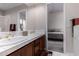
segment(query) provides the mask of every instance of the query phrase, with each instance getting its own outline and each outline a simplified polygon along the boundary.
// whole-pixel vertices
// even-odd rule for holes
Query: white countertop
[[[31,42],[42,36],[42,35],[46,34],[44,32],[41,32],[40,31],[29,35],[28,35],[28,37],[26,37],[27,39],[24,39],[24,40],[18,43],[12,45],[2,46],[2,47],[0,47],[0,56],[5,56],[26,45],[26,44],[29,44]],[[28,40],[27,40],[28,39]]]

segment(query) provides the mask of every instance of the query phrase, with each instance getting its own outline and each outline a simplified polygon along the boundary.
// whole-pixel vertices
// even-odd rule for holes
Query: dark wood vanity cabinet
[[[32,42],[20,49],[21,51],[20,52],[20,56],[30,56],[34,55],[33,52],[34,54],[33,50],[34,51],[33,45],[35,44]]]
[[[18,49],[17,51],[13,52],[7,56],[20,56],[20,50]]]
[[[40,56],[42,52],[43,50],[44,52],[45,46],[45,35],[42,36],[34,41],[30,43],[19,49],[15,51],[8,55],[9,56]]]
[[[8,55],[9,56],[29,56],[34,55],[33,52],[33,47],[34,43],[32,42],[28,44],[29,45],[24,46],[21,48],[15,51]]]

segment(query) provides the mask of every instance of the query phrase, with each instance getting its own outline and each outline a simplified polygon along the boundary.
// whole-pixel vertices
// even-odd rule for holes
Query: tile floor
[[[48,56],[74,56],[74,54],[72,53],[62,53],[54,51],[50,51],[53,53],[49,53]]]
[[[52,56],[75,56],[71,53],[62,53],[54,51],[53,52]]]

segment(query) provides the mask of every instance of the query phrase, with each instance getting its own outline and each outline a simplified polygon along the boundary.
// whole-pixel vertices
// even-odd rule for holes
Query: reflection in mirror
[[[21,11],[19,14],[19,16],[20,28],[21,31],[25,31],[26,29],[26,11]]]
[[[5,16],[1,16],[0,14],[0,32],[4,32],[15,31],[26,31],[26,23],[27,25],[26,20],[26,10],[21,10],[23,11],[19,11],[15,13],[6,14]]]
[[[18,31],[18,24],[19,26],[18,22],[19,22],[17,15],[18,17],[17,13],[8,13],[10,14],[6,14],[5,16],[0,15],[0,32],[9,32],[14,31]]]
[[[10,24],[10,31],[16,31],[16,24]]]

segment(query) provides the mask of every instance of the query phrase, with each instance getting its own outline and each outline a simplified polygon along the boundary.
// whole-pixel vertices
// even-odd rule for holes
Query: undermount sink
[[[19,36],[15,37],[9,38],[0,39],[0,46],[6,46],[14,44],[21,42],[26,39],[26,41],[27,39],[28,41],[27,36]]]

